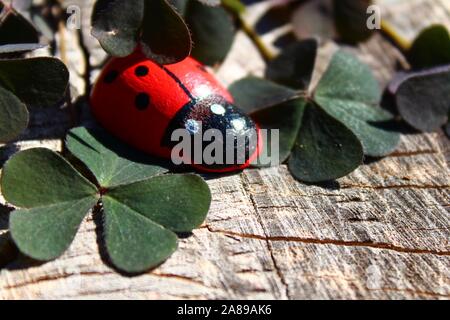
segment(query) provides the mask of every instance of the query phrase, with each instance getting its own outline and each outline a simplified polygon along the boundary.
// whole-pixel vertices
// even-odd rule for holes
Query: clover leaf
[[[69,151],[86,165],[96,178],[99,184],[104,187],[112,187],[135,182],[149,178],[156,175],[165,173],[169,170],[165,168],[156,160],[131,148],[127,145],[119,141],[104,131],[100,129],[80,127],[72,130],[68,133],[66,140],[66,145]]]
[[[407,51],[406,56],[412,68],[411,70],[401,71],[396,74],[389,86],[389,92],[394,95],[397,108],[404,121],[417,130],[426,132],[435,131],[447,123],[448,119],[450,92],[449,80],[450,78],[450,35],[446,27],[442,25],[432,25],[421,32]]]
[[[307,90],[314,70],[318,47],[317,41],[313,39],[308,39],[302,41],[296,42],[285,48],[280,54],[280,55],[270,62],[269,62],[266,73],[267,78],[273,81],[296,89],[302,89]]]
[[[65,160],[59,155],[49,150],[40,148],[28,150],[17,154],[4,165],[1,183],[3,195],[8,202],[23,209],[12,212],[10,220],[10,230],[13,238],[19,249],[24,253],[38,260],[48,260],[56,258],[66,250],[72,241],[82,220],[91,207],[96,203],[98,199],[96,187],[80,174]]]
[[[25,105],[14,94],[0,86],[0,143],[6,142],[12,140],[16,137],[27,127],[28,121],[28,111]]]
[[[314,93],[314,100],[329,114],[345,124],[350,129],[351,129],[360,140],[364,148],[365,155],[377,157],[386,155],[393,151],[396,147],[399,141],[399,134],[384,129],[385,125],[393,120],[393,116],[379,107],[381,99],[381,93],[377,82],[368,66],[364,65],[352,55],[339,50],[334,56],[327,70],[320,81]]]
[[[62,99],[67,88],[69,77],[69,73],[65,65],[59,59],[44,57],[38,58],[0,60],[0,143],[11,141],[21,133],[26,127],[28,123],[28,112],[25,105],[42,106],[42,107],[54,105]]]
[[[221,6],[212,7],[195,0],[188,0],[185,7],[184,16],[186,21],[192,34],[192,38],[194,45],[191,55],[198,60],[207,65],[213,65],[224,60],[229,51],[234,40],[236,30],[232,16]]]
[[[395,80],[395,82],[392,86],[392,90],[395,95],[396,103],[399,113],[406,122],[417,130],[428,132],[437,130],[447,123],[450,110],[450,65],[428,69],[418,72],[406,73],[400,78]]]
[[[6,5],[0,0],[0,16],[2,17],[0,25],[0,45],[20,44],[27,43],[35,43],[39,42],[39,36],[37,31],[35,27],[26,19],[11,6]]]
[[[289,168],[294,177],[302,181],[313,183],[326,181],[336,179],[344,176],[355,170],[363,162],[363,149],[361,144],[355,134],[343,124],[331,116],[320,107],[311,103],[307,105],[293,150],[288,163]]]
[[[199,176],[190,174],[165,174],[167,170],[151,162],[142,155],[107,135],[104,131],[78,128],[71,131],[67,139],[67,146],[71,153],[85,164],[92,174],[87,175],[90,180],[60,155],[50,150],[39,148],[20,152],[7,161],[2,173],[1,184],[3,195],[7,201],[19,208],[10,215],[10,230],[12,238],[21,252],[35,259],[45,261],[57,258],[67,250],[73,240],[82,221],[90,210],[101,207],[103,214],[105,243],[107,252],[113,265],[120,270],[130,273],[142,272],[160,264],[176,250],[177,244],[176,232],[186,233],[191,231],[202,223],[209,209],[211,195],[208,186]]]
[[[189,30],[183,19],[175,9],[164,0],[145,0],[144,20],[142,26],[142,33],[141,44],[143,52],[150,58],[163,64],[169,64],[178,62],[183,60],[190,55],[192,47],[192,42]]]
[[[414,41],[407,53],[407,58],[414,69],[421,69],[434,67],[447,64],[450,64],[450,34],[446,27],[442,25],[432,25],[422,31]]]
[[[294,95],[298,94],[296,90],[292,89],[268,80],[252,76],[248,76],[235,82],[230,85],[229,90],[239,108],[248,113],[261,109],[273,106],[277,104],[291,100]]]
[[[138,47],[150,58],[162,64],[176,63],[190,55],[192,43],[189,31],[181,16],[177,12],[166,0],[133,0],[129,1],[111,0],[98,0],[95,4],[92,17],[92,35],[98,39],[101,45],[110,55],[122,57],[129,55]]]
[[[126,1],[116,0],[99,0],[95,2],[92,17],[92,34],[99,42],[105,51],[114,56],[123,57],[132,53],[138,44],[138,33],[140,29],[144,15],[144,0],[130,0]]]
[[[315,183],[335,179],[346,175],[354,170],[362,163],[363,155],[382,156],[394,150],[399,140],[399,134],[384,129],[385,124],[393,119],[392,115],[378,107],[381,95],[377,82],[368,68],[351,55],[342,51],[336,53],[315,89],[309,88],[309,83],[313,69],[301,67],[302,62],[315,62],[314,54],[317,48],[310,39],[305,42],[289,47],[269,65],[267,73],[273,80],[277,80],[288,87],[265,80],[252,77],[245,78],[232,84],[230,88],[237,105],[242,106],[263,129],[280,129],[280,161],[288,161],[289,170],[298,180]]]
[[[95,4],[92,17],[92,35],[98,39],[102,47],[110,54],[114,56],[123,57],[128,55],[138,48],[149,58],[163,64],[169,64],[178,62],[190,55],[207,65],[213,65],[224,60],[233,42],[236,30],[232,16],[220,5],[220,1],[174,0],[133,0],[129,1],[107,0],[98,0]]]

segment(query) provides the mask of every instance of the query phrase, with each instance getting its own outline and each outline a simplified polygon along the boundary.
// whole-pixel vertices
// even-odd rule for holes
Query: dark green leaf
[[[340,50],[334,56],[328,68],[315,91],[314,98],[317,103],[329,114],[342,122],[353,131],[363,144],[365,154],[369,156],[383,156],[393,151],[396,147],[399,141],[399,134],[384,129],[385,125],[394,119],[392,115],[378,107],[381,97],[381,95],[378,84],[369,67],[363,64],[353,56]]]
[[[96,187],[77,172],[66,160],[56,153],[50,150],[41,148],[37,148],[24,151],[17,154],[7,161],[3,169],[1,181],[1,186],[2,194],[8,202],[16,206],[24,208],[31,208],[51,205],[75,201],[96,195],[97,191]]]
[[[251,114],[252,119],[259,125],[261,129],[279,129],[279,163],[285,162],[289,156],[291,152],[298,135],[301,124],[304,111],[306,104],[304,100],[299,99],[287,102],[255,112],[256,113]],[[269,134],[266,141],[265,149],[262,153],[272,157],[271,142],[271,135]],[[259,162],[261,164],[261,158]],[[264,158],[263,163],[265,164]]]
[[[315,63],[317,52],[318,44],[316,40],[310,39],[294,43],[287,47],[279,56],[269,63],[266,73],[267,78],[278,83],[286,85],[296,89],[307,90],[314,70]]]
[[[133,210],[112,198],[107,196],[103,198],[105,238],[106,246],[107,250],[112,262],[117,268],[130,273],[142,272],[156,266],[165,260],[176,250],[177,244],[177,237],[174,233],[155,223],[143,215]]]
[[[114,188],[108,192],[108,196],[120,202],[126,206],[162,226],[175,232],[189,232],[200,225],[204,220],[209,209],[211,198],[210,190],[205,182],[198,175],[163,175],[148,179],[148,180]]]
[[[164,0],[145,0],[145,11],[144,20],[142,28],[142,36],[141,43],[143,52],[150,58],[162,64],[172,64],[183,60],[190,55],[192,43],[189,31],[184,21],[176,10]]]
[[[0,60],[0,85],[11,91],[25,103],[30,105],[43,106],[52,106],[59,102],[63,97],[68,85],[69,73],[65,65],[58,59],[46,57],[38,57],[40,58],[5,60]]]
[[[235,101],[235,105],[247,113],[250,113],[265,108],[273,106],[292,99],[297,95],[296,91],[286,87],[267,80],[251,76],[248,77],[235,82],[228,88]]]
[[[9,91],[4,89],[0,85],[0,143],[4,143],[14,139],[25,129],[28,123],[28,112],[26,106],[13,94]]]
[[[139,152],[125,144],[119,141],[101,129],[88,129],[82,127],[71,130],[66,139],[67,147],[71,153],[83,162],[95,176],[102,187],[107,188],[130,183],[146,179],[155,175],[167,172],[167,169],[159,166],[157,161],[149,156]]]
[[[22,43],[24,44],[18,44],[0,45],[0,54],[21,53],[23,53],[40,49],[47,47],[46,45],[40,44],[26,43]]]
[[[35,43],[39,42],[38,32],[31,23],[27,20],[15,10],[8,6],[6,6],[0,1],[0,15],[2,18],[0,22],[0,45],[5,44],[31,43]]]
[[[361,144],[356,136],[344,125],[330,116],[317,106],[309,104],[306,108],[301,128],[289,162],[289,168],[294,177],[302,181],[313,183],[328,181],[342,177],[352,172],[362,163],[363,157],[363,150]]]
[[[144,15],[144,0],[97,0],[94,7],[92,18],[92,35],[98,39],[102,47],[110,54],[114,56],[124,57],[132,53],[138,44],[138,38]]]
[[[424,68],[428,68],[446,64],[450,64],[450,35],[445,26],[439,25],[434,25],[422,31],[414,42],[407,55],[408,59],[413,67],[417,69]]]
[[[192,56],[203,63],[209,65],[213,65],[224,60],[232,45],[235,33],[235,28],[233,20],[229,13],[223,7],[213,7],[191,0],[188,3],[185,15],[187,23],[192,33],[192,39],[194,44],[192,52]]]
[[[35,259],[45,261],[51,260],[56,258],[63,254],[68,248],[72,242],[82,221],[88,212],[95,204],[99,200],[94,196],[89,196],[84,198],[31,209],[16,210],[11,214],[10,221],[10,229],[12,237],[21,252]],[[42,193],[46,192],[46,189],[39,192]]]
[[[450,66],[445,66],[410,75],[399,85],[396,94],[396,101],[399,112],[405,121],[415,128],[422,131],[435,131],[447,123],[450,109]]]
[[[369,17],[367,10],[369,6],[373,4],[373,0],[333,0],[334,12],[336,26],[341,38],[345,41],[351,43],[357,43],[366,40],[373,34],[373,30],[370,30],[367,26],[367,21]]]

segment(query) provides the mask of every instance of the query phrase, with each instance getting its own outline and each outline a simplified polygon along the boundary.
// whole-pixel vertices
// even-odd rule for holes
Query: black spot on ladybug
[[[107,73],[107,74],[104,78],[104,82],[108,84],[110,84],[114,82],[119,75],[119,72],[116,70],[111,70],[111,71]]]
[[[150,98],[148,94],[146,93],[141,93],[137,95],[135,99],[135,105],[138,110],[144,110],[149,106],[150,102]]]
[[[149,71],[148,67],[144,66],[138,66],[135,70],[135,75],[139,77],[143,77],[147,75],[148,75]]]

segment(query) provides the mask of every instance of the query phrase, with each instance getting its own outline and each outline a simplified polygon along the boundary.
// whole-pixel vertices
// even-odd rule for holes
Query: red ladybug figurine
[[[245,151],[244,158],[234,155],[230,164],[225,153],[230,151],[223,139],[223,162],[208,164],[196,162],[193,166],[201,170],[211,172],[226,172],[244,169],[256,158],[261,150],[260,130],[252,120],[232,104],[233,99],[229,92],[219,84],[213,75],[209,73],[203,65],[189,57],[183,61],[172,65],[160,65],[148,59],[140,51],[124,58],[113,58],[103,70],[94,88],[91,99],[91,105],[94,116],[105,129],[125,142],[147,153],[166,158],[171,158],[172,148],[178,143],[170,140],[175,129],[185,129],[193,136],[199,132],[205,132],[209,129],[216,129],[226,137],[231,134],[233,152]],[[201,151],[208,145],[203,141]],[[251,143],[252,139],[257,143]]]

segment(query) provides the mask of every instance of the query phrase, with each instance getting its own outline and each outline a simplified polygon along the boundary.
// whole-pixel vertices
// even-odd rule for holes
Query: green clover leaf
[[[10,229],[12,236],[20,251],[38,260],[49,260],[58,257],[68,248],[74,237],[82,220],[89,210],[98,200],[96,187],[75,170],[69,163],[56,153],[46,149],[33,149],[19,153],[4,165],[1,183],[3,195],[8,202],[23,209],[15,211],[10,216]]]
[[[98,0],[95,4],[92,19],[92,35],[97,38],[103,48],[111,55],[121,57],[129,55],[138,47],[150,58],[162,64],[169,64],[181,61],[191,54],[192,42],[188,28],[179,13],[165,0],[133,0],[129,1],[111,0]]]
[[[46,57],[39,57],[41,58],[0,60],[0,143],[4,143],[12,140],[18,136],[26,127],[28,123],[28,112],[25,105],[42,106],[42,107],[56,105],[62,98],[67,88],[69,79],[69,73],[65,65],[58,59]]]
[[[97,0],[95,3],[92,16],[92,34],[99,42],[105,51],[114,56],[123,57],[131,54],[138,44],[138,35],[144,16],[144,0],[130,0],[126,1],[116,0]]]
[[[133,149],[124,143],[119,141],[101,129],[89,129],[82,127],[73,129],[69,132],[66,138],[66,145],[69,151],[87,166],[101,186],[109,188],[144,180],[153,176],[166,173],[168,170],[162,166],[162,162],[152,158]]]
[[[97,38],[104,50],[114,56],[123,57],[131,54],[136,48],[140,48],[147,57],[162,64],[171,64],[181,61],[190,55],[207,65],[213,65],[224,60],[231,47],[236,30],[232,15],[221,6],[219,0],[135,0],[129,1],[107,0],[97,0],[94,7],[92,18],[92,35]]]
[[[8,142],[16,137],[27,127],[28,121],[28,111],[25,105],[21,102],[19,98],[9,91],[5,89],[0,86],[0,143]]]
[[[374,77],[369,67],[361,63],[352,55],[342,51],[338,51],[334,56],[327,70],[320,81],[314,93],[314,100],[328,113],[346,125],[360,140],[364,148],[365,155],[377,157],[391,153],[396,147],[399,141],[399,134],[394,132],[385,130],[384,125],[393,120],[393,116],[379,107],[381,98],[381,94],[378,83]]]
[[[414,41],[407,53],[407,58],[414,69],[421,69],[434,67],[447,64],[450,64],[450,34],[446,27],[442,25],[432,25],[422,31]]]
[[[266,80],[249,77],[232,84],[230,88],[237,105],[243,104],[244,108],[263,129],[280,129],[280,161],[287,161],[291,172],[298,180],[314,183],[340,178],[355,170],[363,162],[363,155],[374,156],[382,156],[393,151],[398,144],[399,134],[383,129],[387,122],[392,121],[393,116],[378,106],[381,95],[378,84],[368,67],[363,64],[350,54],[340,51],[335,54],[315,90],[311,92],[306,91],[314,69],[301,67],[302,62],[314,62],[316,48],[310,39],[302,43],[291,46],[270,64],[267,74],[290,88]],[[296,69],[300,72],[291,72]]]
[[[185,7],[184,16],[187,24],[192,34],[192,38],[194,45],[191,55],[198,60],[207,65],[214,65],[224,60],[230,49],[234,40],[236,30],[232,16],[221,6],[212,7],[209,5],[193,0],[188,0]]]
[[[208,186],[199,176],[190,174],[163,174],[168,171],[99,130],[88,130],[84,128],[78,128],[71,131],[67,139],[67,146],[71,153],[85,164],[95,178],[90,181],[61,156],[54,152],[46,149],[33,149],[21,152],[12,157],[5,165],[2,175],[1,183],[2,191],[7,201],[19,208],[11,214],[10,227],[12,238],[22,252],[35,259],[45,261],[55,259],[64,253],[70,245],[82,221],[88,212],[98,204],[102,207],[104,218],[104,229],[106,248],[114,266],[120,270],[130,273],[142,272],[158,265],[168,258],[177,249],[177,232],[183,233],[190,232],[204,221],[210,205],[211,195]]]

